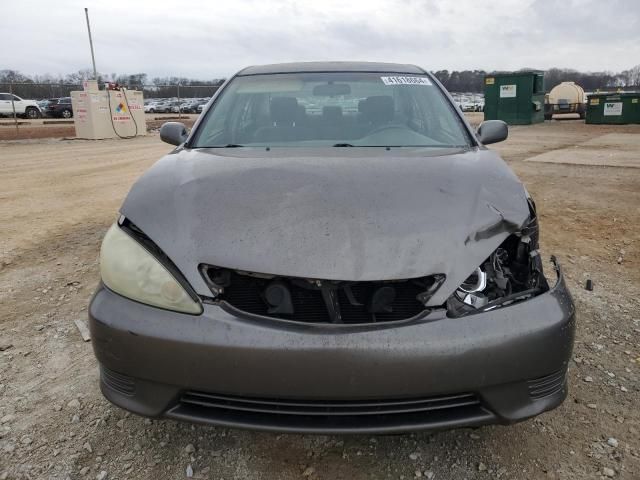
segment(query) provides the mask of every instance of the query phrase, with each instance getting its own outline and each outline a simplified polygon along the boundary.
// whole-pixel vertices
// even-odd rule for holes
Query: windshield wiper
[[[236,144],[228,143],[230,144],[222,145],[200,146],[194,148],[240,148],[245,146],[240,144]]]
[[[353,147],[355,146],[349,143],[337,143],[331,146],[336,147]]]

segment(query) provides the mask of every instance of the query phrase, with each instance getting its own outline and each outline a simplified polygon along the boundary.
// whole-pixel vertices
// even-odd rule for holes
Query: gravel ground
[[[125,141],[113,140],[92,142],[48,140],[0,142],[0,360],[0,479],[207,479],[415,479],[531,479],[640,478],[640,227],[640,169],[562,164],[562,149],[583,145],[587,141],[613,132],[640,135],[640,126],[596,126],[577,121],[552,121],[541,125],[512,128],[509,141],[496,146],[522,179],[537,202],[541,218],[543,254],[558,254],[575,299],[579,316],[574,358],[569,367],[570,391],[567,401],[556,410],[516,425],[392,436],[344,436],[280,435],[233,430],[146,419],[131,415],[109,404],[99,393],[97,369],[90,344],[83,341],[73,321],[85,320],[88,301],[98,281],[97,256],[100,242],[131,183],[169,148],[155,135]],[[557,163],[527,162],[527,158],[558,150]],[[586,279],[593,279],[594,291],[584,290]],[[621,146],[613,144],[603,147],[615,150]]]

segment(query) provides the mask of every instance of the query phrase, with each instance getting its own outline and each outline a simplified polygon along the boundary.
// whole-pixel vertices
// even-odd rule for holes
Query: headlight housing
[[[478,267],[471,274],[458,288],[447,301],[447,309],[449,317],[458,317],[509,305],[513,303],[527,299],[546,291],[549,287],[542,270],[542,263],[538,248],[538,227],[534,203],[530,201],[531,216],[521,230],[511,235]]]
[[[106,233],[102,243],[100,255],[100,270],[103,283],[111,290],[123,296],[142,303],[169,310],[196,315],[202,313],[202,307],[200,303],[193,299],[185,289],[158,259],[153,256],[149,251],[117,225],[113,224]]]

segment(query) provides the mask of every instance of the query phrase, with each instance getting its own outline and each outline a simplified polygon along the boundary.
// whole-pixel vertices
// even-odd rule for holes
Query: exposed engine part
[[[264,297],[267,303],[269,304],[268,313],[273,314],[293,314],[293,307],[291,293],[286,285],[282,281],[276,280],[267,285],[264,292]]]
[[[211,302],[222,302],[248,314],[309,323],[355,324],[360,323],[387,322],[413,318],[429,311],[425,305],[445,280],[445,276],[441,274],[418,278],[380,281],[344,281],[280,276],[232,270],[209,265],[200,265],[200,271],[212,293]]]
[[[372,313],[388,312],[392,312],[392,304],[396,297],[396,293],[394,288],[390,286],[382,286],[374,291],[369,302],[368,311]]]

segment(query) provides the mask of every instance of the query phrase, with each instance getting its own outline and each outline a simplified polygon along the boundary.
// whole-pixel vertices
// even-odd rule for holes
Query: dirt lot
[[[98,374],[90,343],[83,342],[73,321],[86,318],[86,306],[98,280],[97,258],[100,241],[132,182],[169,148],[155,135],[132,140],[84,141],[37,140],[0,143],[0,374],[0,479],[181,479],[193,470],[193,478],[236,479],[409,479],[421,477],[440,479],[531,479],[640,478],[640,168],[561,163],[568,149],[617,151],[640,136],[640,126],[590,126],[578,121],[555,121],[535,126],[512,128],[509,141],[496,146],[524,181],[540,208],[543,252],[558,254],[576,301],[579,318],[574,358],[570,366],[570,395],[559,409],[516,425],[394,436],[312,436],[264,434],[144,419],[126,414],[103,399],[98,388]],[[595,282],[593,292],[583,289],[587,277]],[[543,162],[529,160],[550,151]],[[604,142],[588,143],[609,133]]]

